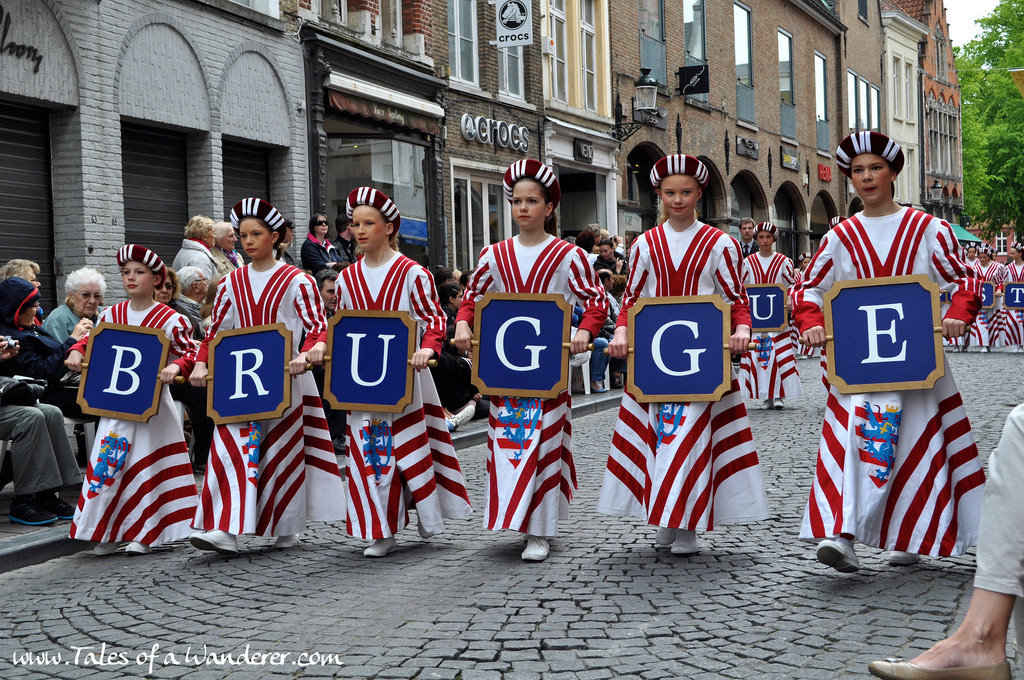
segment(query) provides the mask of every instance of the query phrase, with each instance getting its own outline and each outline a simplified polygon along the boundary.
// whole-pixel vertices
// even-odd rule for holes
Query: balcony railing
[[[781,130],[782,136],[792,139],[796,139],[796,110],[794,105],[784,102],[780,102],[781,108]]]
[[[754,88],[737,80],[736,88],[737,94],[737,115],[739,119],[751,123],[755,122],[754,95]]]
[[[640,32],[641,65],[650,69],[650,75],[663,86],[667,86],[666,48],[664,41],[649,36],[644,32]]]
[[[816,123],[817,149],[828,152],[831,151],[830,134],[830,126],[827,120],[818,119]]]

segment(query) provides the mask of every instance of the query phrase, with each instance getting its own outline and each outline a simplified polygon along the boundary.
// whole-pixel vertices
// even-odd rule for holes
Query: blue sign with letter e
[[[752,322],[751,327],[751,332],[766,332],[787,330],[788,326],[788,318],[786,306],[787,292],[786,287],[782,284],[752,284],[745,287],[748,296]]]
[[[1007,282],[1004,286],[1004,306],[1011,309],[1024,309],[1024,282]]]
[[[386,311],[341,310],[331,319],[328,337],[330,360],[327,364],[325,383],[325,396],[335,409],[399,413],[412,401],[413,370],[408,360],[415,349],[417,326],[406,311]]]
[[[924,275],[905,276],[837,282],[825,297],[826,339],[832,342],[827,354],[829,379],[843,394],[931,388],[944,371],[941,340],[941,323],[939,317],[938,286]]]
[[[731,364],[729,358],[730,306],[715,294],[658,299],[642,298],[629,310],[629,343],[632,348],[629,364],[627,389],[642,403],[658,402],[717,401],[727,392],[731,383]]]
[[[472,369],[473,382],[482,392],[496,396],[555,397],[568,386],[568,343],[570,308],[563,296],[550,294],[532,294],[487,293],[476,306],[475,331],[476,351]]]
[[[288,370],[288,363],[292,358],[291,333],[282,322],[219,332],[210,344],[210,374],[212,382],[208,392],[208,413],[216,424],[225,424],[278,418],[291,406],[291,377]]]
[[[158,375],[165,365],[169,350],[169,341],[164,330],[105,323],[98,325],[90,334],[84,362],[83,376],[79,386],[78,399],[84,413],[146,423],[158,410],[161,385]]]

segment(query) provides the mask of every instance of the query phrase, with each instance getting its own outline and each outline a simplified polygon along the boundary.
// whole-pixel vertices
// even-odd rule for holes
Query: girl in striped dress
[[[405,311],[418,323],[423,335],[410,361],[415,370],[412,402],[399,414],[350,411],[347,417],[347,458],[348,486],[347,529],[350,535],[375,541],[362,553],[368,557],[383,557],[398,547],[394,535],[408,524],[408,503],[415,503],[420,537],[427,538],[444,530],[444,519],[465,517],[472,512],[461,470],[448,429],[446,419],[430,372],[425,370],[429,360],[440,354],[446,331],[446,321],[435,291],[433,278],[425,268],[398,252],[397,243],[401,217],[395,204],[383,193],[368,187],[357,188],[348,195],[346,210],[363,257],[342,272],[337,281],[338,309]]]
[[[294,355],[287,368],[291,375],[292,406],[278,419],[217,425],[198,510],[192,525],[199,530],[188,539],[195,548],[231,555],[238,553],[237,537],[245,533],[276,538],[276,548],[294,547],[308,520],[333,521],[344,517],[344,489],[325,417],[312,374],[306,371],[306,363],[322,364],[326,346],[322,339],[326,329],[323,307],[314,279],[295,267],[276,260],[276,247],[286,231],[284,217],[264,199],[247,198],[235,204],[229,218],[251,263],[229,273],[219,283],[212,313],[212,319],[189,380],[194,385],[203,387],[208,375],[207,362],[210,340],[220,331],[281,322],[292,335]]]
[[[944,375],[931,389],[844,395],[834,385],[829,388],[814,478],[799,537],[818,541],[817,560],[843,573],[860,569],[853,541],[892,551],[889,564],[914,564],[920,555],[960,555],[976,541],[984,476],[963,404],[947,362]],[[893,184],[905,161],[901,147],[877,132],[859,132],[844,139],[836,153],[838,167],[851,181],[866,208],[826,234],[808,269],[808,275],[791,291],[794,315],[803,335],[815,346],[826,345],[822,299],[835,282],[876,277],[924,274],[953,294],[951,304],[942,322],[943,336],[960,337],[980,307],[980,281],[959,257],[959,246],[951,229],[939,220],[914,209],[901,207],[892,200]]]
[[[697,552],[697,531],[711,531],[717,523],[761,521],[769,516],[759,464],[746,411],[735,376],[728,391],[718,402],[660,403],[640,404],[632,394],[624,393],[597,510],[608,514],[641,516],[657,528],[655,544],[670,547],[673,554],[684,555]],[[638,236],[631,247],[628,283],[610,348],[611,357],[626,359],[628,310],[642,297],[718,295],[731,306],[730,348],[735,355],[747,351],[750,339],[750,313],[740,274],[742,258],[739,243],[727,234],[696,219],[695,208],[709,177],[705,165],[690,155],[673,155],[658,160],[651,173],[651,182],[662,202],[662,224]]]
[[[1012,309],[1006,306],[1008,300],[1004,294],[1003,320],[1001,326],[1004,333],[1004,345],[1013,347],[1015,352],[1024,351],[1024,309]],[[1016,241],[1009,245],[1008,250],[1009,260],[1006,265],[1006,278],[1004,284],[1024,282],[1024,243]]]
[[[993,260],[994,248],[986,242],[979,246],[979,253],[976,268],[982,281],[991,283],[993,287],[993,306],[979,312],[978,318],[971,330],[978,329],[980,334],[983,329],[984,333],[977,338],[978,342],[971,342],[977,347],[983,347],[985,352],[989,352],[992,347],[1001,347],[1007,344],[1002,325],[1004,320],[1002,300],[1001,296],[1002,288],[1007,276],[1007,270],[1003,264]]]
[[[802,389],[795,359],[795,344],[789,327],[782,331],[771,333],[759,333],[754,336],[756,349],[743,353],[741,363],[742,380],[741,384],[743,397],[749,399],[764,399],[760,409],[784,409],[784,398],[801,396]],[[743,260],[742,277],[744,285],[761,284],[784,284],[787,291],[796,280],[792,261],[783,254],[773,252],[773,245],[778,237],[777,225],[765,222],[755,226],[755,238],[759,245],[759,252]]]
[[[552,168],[532,159],[517,162],[507,169],[502,185],[520,231],[519,235],[484,248],[469,282],[456,321],[455,342],[460,352],[470,349],[476,302],[489,290],[513,293],[553,293],[563,295],[571,305],[577,300],[584,309],[583,318],[569,345],[571,354],[583,353],[592,339],[598,335],[609,311],[605,293],[583,250],[556,237],[557,223],[554,211],[560,199],[560,188]],[[551,399],[505,398],[492,394],[488,427],[487,499],[483,526],[490,530],[510,529],[527,534],[527,544],[521,556],[526,561],[543,561],[549,554],[549,538],[557,534],[559,520],[568,519],[568,506],[577,485],[571,449],[571,403],[568,389]],[[527,420],[525,429],[532,434],[513,449],[502,445],[506,422]]]
[[[106,417],[100,419],[81,492],[70,530],[70,538],[98,542],[93,551],[98,555],[113,554],[122,542],[130,541],[125,551],[128,555],[147,554],[153,546],[187,538],[197,503],[196,487],[179,414],[171,398],[168,386],[176,376],[189,374],[195,361],[196,348],[189,321],[166,305],[154,301],[154,291],[166,278],[166,266],[155,253],[139,245],[125,245],[117,252],[117,261],[129,299],[103,310],[98,321],[164,330],[170,342],[170,362],[160,373],[161,388],[158,412],[146,423]],[[67,364],[71,370],[80,371],[88,340],[88,335],[77,342],[68,353]]]

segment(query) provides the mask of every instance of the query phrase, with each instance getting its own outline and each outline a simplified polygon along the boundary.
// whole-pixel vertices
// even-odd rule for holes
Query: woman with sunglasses
[[[177,300],[180,289],[179,279],[176,270],[171,267],[166,267],[166,278],[154,289],[154,297],[155,301],[169,306],[176,309]]]
[[[88,319],[90,323],[88,330],[96,323],[104,297],[106,286],[105,278],[98,270],[88,267],[83,267],[68,274],[64,285],[66,293],[65,302],[53,310],[46,318],[42,327],[59,341],[64,341],[69,337],[76,326],[84,319]]]
[[[338,269],[334,265],[341,261],[341,256],[336,246],[328,240],[329,222],[326,216],[320,212],[310,218],[308,235],[301,248],[300,252],[302,268],[314,275],[323,269],[330,268]]]

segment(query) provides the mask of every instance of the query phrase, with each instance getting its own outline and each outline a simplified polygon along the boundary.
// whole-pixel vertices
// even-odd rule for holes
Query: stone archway
[[[790,182],[784,182],[779,188],[773,201],[772,208],[773,219],[780,232],[776,247],[776,251],[793,258],[800,252],[800,237],[806,237],[806,209],[803,199],[795,185]]]

